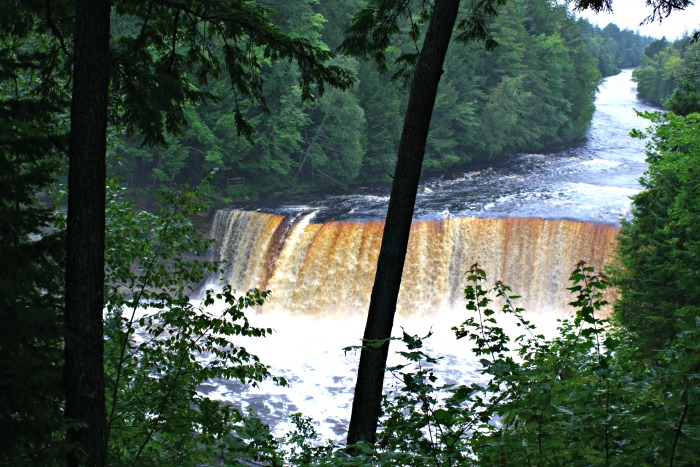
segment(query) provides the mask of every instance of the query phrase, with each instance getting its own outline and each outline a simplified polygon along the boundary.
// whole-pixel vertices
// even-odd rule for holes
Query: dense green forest
[[[434,359],[423,350],[424,337],[401,335],[406,364],[389,369],[402,377],[402,386],[384,399],[378,443],[361,443],[351,449],[318,439],[308,418],[295,414],[296,430],[278,440],[260,420],[198,394],[197,387],[209,378],[227,378],[250,384],[272,377],[270,369],[236,343],[238,336],[263,337],[273,330],[251,327],[244,313],[263,304],[269,292],[252,290],[240,297],[225,285],[220,292],[207,291],[201,305],[190,301],[193,286],[222,268],[196,256],[208,247],[189,219],[212,200],[263,194],[249,191],[254,184],[285,191],[289,185],[334,186],[381,179],[390,166],[403,103],[402,89],[391,84],[392,69],[378,76],[369,64],[331,54],[358,5],[305,2],[280,5],[276,12],[254,2],[90,1],[69,5],[56,2],[7,2],[0,24],[0,306],[0,463],[7,465],[526,465],[698,465],[699,459],[700,294],[698,288],[699,113],[646,114],[651,123],[647,153],[649,169],[621,232],[618,262],[607,277],[579,262],[571,277],[575,318],[562,321],[559,336],[548,341],[536,333],[505,284],[486,285],[486,273],[474,264],[467,273],[465,317],[453,330],[478,356],[487,383],[443,386],[428,366]],[[445,69],[427,168],[444,172],[463,163],[460,147],[477,160],[579,139],[588,125],[602,55],[628,63],[614,54],[592,54],[592,34],[582,32],[563,9],[546,2],[510,2],[499,7],[491,28],[501,45],[489,53],[474,44],[452,48]],[[108,120],[111,165],[132,191],[109,182],[107,199],[96,197],[97,211],[80,211],[78,217],[104,219],[102,255],[81,257],[66,237],[93,237],[94,231],[75,231],[72,203],[64,215],[66,152],[70,168],[99,154],[76,144],[76,120]],[[85,57],[72,49],[95,53],[97,46],[81,34],[92,5],[99,5],[113,32],[102,31],[102,59],[111,50],[109,67],[97,71],[105,85],[101,116],[76,101],[95,103],[74,91],[85,83]],[[66,278],[70,269],[95,272],[98,302],[88,310],[95,327],[82,335],[66,319],[76,305],[64,299],[82,288]],[[103,346],[84,355],[98,364],[69,374],[67,347],[95,337]],[[140,211],[128,199],[145,186],[166,188],[161,212]],[[691,109],[698,75],[686,74],[673,95],[678,109]],[[602,294],[611,281],[622,291],[611,320],[601,317]],[[101,401],[101,413],[84,419],[71,388],[83,389],[97,388],[77,401]],[[495,318],[508,315],[520,321],[524,336],[507,336]],[[181,185],[188,177],[195,184],[215,168],[212,185],[193,191]],[[396,43],[386,48],[389,57],[400,57],[416,45]],[[245,178],[246,184],[227,187],[226,179]],[[494,313],[494,294],[503,302],[500,316]],[[170,146],[141,147],[141,139]],[[331,137],[346,141],[342,147],[328,145]],[[98,175],[98,194],[107,188]],[[72,197],[84,193],[70,185]],[[207,192],[225,186],[229,193]]]
[[[638,82],[638,94],[640,98],[656,106],[667,108],[677,114],[686,115],[692,112],[700,111],[700,48],[697,42],[693,42],[689,36],[674,42],[669,42],[665,38],[655,41],[647,47],[642,63],[633,73],[633,78]]]
[[[398,68],[380,74],[371,63],[340,55],[334,62],[352,71],[358,79],[353,88],[345,92],[331,89],[315,102],[301,103],[300,88],[288,76],[300,73],[293,64],[279,63],[263,67],[267,112],[263,112],[229,92],[226,77],[210,82],[204,90],[218,97],[207,105],[188,105],[184,110],[187,124],[179,135],[168,137],[168,146],[143,146],[143,139],[114,136],[112,171],[135,193],[153,193],[153,187],[198,183],[212,171],[217,171],[207,192],[213,204],[320,188],[338,188],[389,181],[393,169],[407,95],[402,79],[392,80]],[[502,158],[522,151],[539,151],[584,138],[594,109],[594,94],[601,77],[617,73],[621,68],[638,66],[649,39],[610,24],[602,30],[581,19],[575,21],[565,8],[543,0],[527,1],[514,0],[501,8],[491,27],[499,46],[488,52],[480,44],[456,44],[449,49],[434,114],[424,168],[425,174],[450,174],[471,162]],[[343,39],[343,31],[361,3],[299,0],[275,6],[275,20],[289,32],[309,37],[320,46],[335,50]],[[239,108],[255,131],[248,139],[238,137],[233,110]],[[398,41],[388,49],[389,60],[415,53],[417,45]]]
[[[597,61],[598,69],[604,77],[618,74],[622,68],[635,68],[640,64],[644,56],[645,47],[652,42],[653,38],[639,35],[638,33],[628,29],[620,30],[617,25],[610,23],[602,29],[590,23],[584,19],[577,19],[577,24],[586,42],[589,51]]]

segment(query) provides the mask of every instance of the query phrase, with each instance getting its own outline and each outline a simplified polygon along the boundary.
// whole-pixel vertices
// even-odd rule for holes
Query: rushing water
[[[400,311],[394,335],[403,327],[410,333],[435,332],[427,348],[445,357],[436,372],[447,382],[473,381],[478,378],[468,342],[456,341],[448,329],[462,321],[458,297],[464,269],[477,259],[491,275],[510,283],[516,292],[531,296],[523,300],[529,309],[541,309],[543,305],[535,300],[566,303],[565,280],[575,261],[583,257],[599,266],[609,258],[616,225],[629,208],[629,197],[640,189],[638,180],[644,170],[644,143],[627,136],[632,128],[645,128],[646,121],[636,116],[633,109],[650,110],[636,99],[630,70],[606,80],[600,90],[592,126],[585,141],[554,153],[521,155],[488,168],[425,181],[420,187],[414,223],[400,300]],[[312,201],[302,205],[270,205],[260,208],[264,212],[232,211],[217,213],[214,235],[220,242],[218,254],[229,261],[228,280],[241,291],[253,286],[272,289],[271,302],[251,319],[253,324],[272,327],[278,331],[266,339],[243,344],[292,384],[288,389],[265,383],[257,389],[226,381],[212,381],[200,390],[241,407],[251,406],[280,434],[290,427],[285,418],[296,410],[314,418],[322,436],[343,437],[349,415],[358,356],[344,353],[341,348],[360,343],[379,244],[382,220],[388,203],[388,189],[376,188]],[[556,315],[539,314],[542,327],[554,327]],[[432,312],[414,313],[423,307]]]
[[[464,274],[471,264],[478,262],[489,275],[508,284],[522,296],[521,307],[541,313],[554,313],[565,308],[570,300],[567,279],[574,265],[582,259],[598,267],[609,261],[618,228],[607,224],[516,217],[502,218],[459,217],[437,220],[414,221],[412,225],[397,307],[399,314],[412,317],[452,310],[463,305]],[[218,239],[217,257],[228,261],[225,271],[225,280],[239,290],[254,288],[274,290],[264,309],[264,313],[277,312],[323,317],[366,315],[380,249],[383,222],[331,221],[311,224],[311,214],[299,219],[264,213],[222,209],[215,216],[214,237]]]
[[[606,79],[599,91],[596,103],[597,109],[585,141],[551,153],[522,154],[494,164],[490,167],[425,181],[420,185],[414,217],[420,219],[473,216],[480,217],[536,217],[554,219],[565,219],[616,224],[629,208],[629,197],[640,189],[638,179],[645,169],[644,142],[630,138],[628,133],[634,128],[642,129],[649,125],[647,121],[637,116],[634,110],[654,110],[636,99],[636,84],[631,81],[632,70],[625,70],[618,75]],[[316,212],[315,223],[329,220],[344,221],[383,220],[388,206],[389,188],[370,188],[359,190],[351,195],[328,196],[321,200],[311,200],[303,205],[266,205],[265,210],[279,213]]]

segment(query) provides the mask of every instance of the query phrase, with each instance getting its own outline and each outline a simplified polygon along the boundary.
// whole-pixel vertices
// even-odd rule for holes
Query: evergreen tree
[[[67,98],[63,91],[63,63],[60,40],[47,30],[44,21],[54,19],[50,11],[42,18],[10,7],[0,20],[0,49],[0,140],[0,306],[0,394],[0,458],[5,465],[49,465],[64,455],[65,446],[61,437],[63,396],[62,381],[62,270],[64,266],[64,237],[51,201],[50,187],[57,182],[67,142],[64,110]]]
[[[346,146],[345,131],[329,133],[325,146],[336,150],[333,159],[348,167],[355,167],[359,156],[363,168],[332,176],[324,165],[322,153],[312,142],[324,115],[331,117],[342,110],[324,104],[322,99],[313,105],[300,102],[300,88],[289,84],[288,76],[300,76],[300,69],[291,63],[263,63],[261,70],[269,113],[261,112],[253,100],[228,92],[228,77],[222,76],[199,88],[201,92],[219,96],[219,100],[185,107],[184,116],[193,130],[185,127],[179,135],[165,135],[168,144],[179,149],[170,151],[142,146],[143,139],[129,137],[119,148],[120,157],[112,170],[144,194],[161,185],[172,188],[185,181],[195,183],[213,169],[218,169],[212,184],[205,189],[215,205],[241,199],[319,188],[389,181],[399,137],[400,116],[407,104],[406,93],[390,78],[401,69],[391,63],[398,57],[403,61],[415,54],[416,44],[398,37],[386,46],[387,70],[379,73],[366,62],[341,61],[357,73],[359,85],[346,91],[348,107],[361,107],[367,124],[361,135],[351,138],[366,150],[337,150]],[[579,34],[568,11],[544,1],[517,1],[507,6],[509,13],[489,21],[501,46],[490,54],[471,44],[447,51],[440,93],[431,126],[432,137],[428,141],[424,170],[425,174],[450,173],[474,161],[505,157],[521,151],[536,150],[582,138],[590,121],[597,80],[589,54],[604,50],[614,71],[617,59],[609,50],[626,32],[610,37],[586,23],[592,32]],[[342,40],[340,32],[359,5],[353,2],[338,4],[297,0],[275,6],[274,18],[287,31],[303,35],[320,48],[333,47]],[[490,125],[481,125],[499,102],[488,103],[492,99],[503,101],[498,87],[501,80],[523,79],[523,90],[529,94],[516,105],[519,118],[500,120],[495,133]],[[235,127],[237,112],[255,130],[249,142],[241,141]],[[134,23],[121,16],[114,23],[121,35],[135,36]],[[494,133],[514,135],[513,142],[500,142]],[[398,28],[410,28],[410,22],[401,20]],[[318,163],[310,166],[314,154]],[[602,49],[595,52],[591,43]]]
[[[665,104],[667,108],[678,115],[688,115],[691,113],[700,112],[700,45],[696,42],[688,45],[683,55],[683,63],[680,67],[676,69],[674,75],[677,87],[666,102]]]
[[[647,155],[649,168],[642,180],[645,190],[633,197],[632,218],[623,222],[618,247],[620,265],[617,280],[621,295],[615,306],[615,316],[633,335],[642,355],[649,356],[665,347],[678,332],[682,322],[693,322],[700,314],[700,288],[696,277],[700,267],[700,240],[696,226],[700,195],[700,176],[696,169],[700,159],[700,114],[691,114],[685,117],[668,114],[644,114],[653,124]]]
[[[675,89],[676,85],[673,77],[674,72],[682,63],[678,49],[673,47],[670,47],[666,41],[662,39],[649,45],[645,51],[646,55],[640,67],[634,70],[633,77],[637,83],[637,93],[640,98],[652,104],[660,107],[671,95]]]
[[[402,94],[396,83],[392,83],[388,73],[379,74],[369,62],[360,62],[358,75],[359,81],[357,93],[364,112],[366,127],[367,148],[360,175],[360,181],[373,182],[389,180],[395,163],[396,152],[401,125]]]
[[[637,88],[639,97],[657,106],[667,108],[678,114],[686,115],[698,110],[698,90],[700,86],[700,58],[700,46],[689,37],[685,37],[675,42],[670,43],[664,39],[651,43],[645,51],[645,56],[640,67],[634,71],[633,76],[638,84]]]
[[[312,124],[304,129],[305,139],[305,155],[297,170],[297,176],[304,171],[308,172],[310,178],[321,178],[325,180],[324,184],[335,186],[345,186],[356,179],[363,162],[366,148],[365,138],[366,134],[364,112],[352,94],[335,91],[331,91],[320,99],[316,111],[311,113]]]
[[[327,84],[345,88],[352,83],[352,76],[341,68],[323,64],[332,54],[300,37],[284,34],[270,19],[270,10],[254,2],[200,2],[195,5],[157,0],[152,2],[78,2],[73,10],[61,7],[62,22],[54,18],[55,5],[50,2],[32,2],[14,6],[12,18],[19,24],[3,29],[3,41],[16,42],[17,30],[30,51],[53,51],[39,86],[55,93],[60,70],[59,65],[72,62],[72,76],[66,80],[73,92],[69,149],[69,185],[65,305],[65,412],[71,446],[67,463],[102,465],[106,462],[102,329],[104,261],[105,162],[108,103],[112,105],[112,118],[130,134],[141,135],[145,144],[163,143],[167,133],[176,133],[185,122],[186,102],[211,100],[216,97],[201,89],[211,77],[226,70],[232,92],[250,96],[252,100],[264,106],[263,87],[260,70],[264,63],[285,60],[295,62],[300,69],[299,83],[302,99],[322,94]],[[232,116],[240,132],[249,135],[252,129],[235,105]],[[127,25],[110,37],[111,12]],[[31,77],[31,68],[41,68],[37,62],[29,62],[30,74],[8,75],[8,82]],[[17,189],[17,205],[30,203],[19,195],[24,189]],[[56,119],[44,123],[38,115],[40,124],[53,128],[58,125]],[[74,31],[74,42],[68,41],[66,31]],[[22,185],[34,189],[38,182]],[[40,59],[39,55],[21,58]]]
[[[628,29],[620,30],[615,24],[609,24],[602,30],[598,27],[591,24],[586,20],[579,18],[576,22],[579,30],[586,40],[588,50],[598,62],[598,69],[604,77],[618,74],[621,68],[635,68],[640,64],[644,56],[646,46],[654,40],[650,37],[642,36],[637,32]]]

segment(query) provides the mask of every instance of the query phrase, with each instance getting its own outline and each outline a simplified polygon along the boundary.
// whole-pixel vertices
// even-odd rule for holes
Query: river
[[[630,129],[647,127],[647,122],[636,115],[634,110],[653,110],[637,100],[630,69],[605,80],[597,96],[597,108],[586,140],[551,153],[523,154],[486,168],[424,181],[420,186],[395,331],[422,334],[434,331],[427,348],[445,358],[435,369],[443,382],[461,382],[479,379],[469,343],[455,340],[449,329],[464,319],[461,296],[465,267],[478,260],[490,276],[502,279],[521,295],[526,309],[536,311],[541,328],[552,330],[568,297],[566,278],[579,258],[599,267],[609,261],[619,220],[629,211],[630,196],[640,190],[639,179],[645,169],[644,142],[629,138]],[[345,353],[341,348],[360,343],[381,235],[381,224],[388,202],[388,188],[367,188],[348,195],[326,197],[301,204],[270,204],[252,209],[217,212],[213,235],[220,241],[216,254],[228,261],[227,278],[239,291],[255,286],[272,290],[271,300],[251,318],[251,323],[276,329],[274,336],[242,344],[291,383],[287,389],[267,382],[255,389],[219,379],[202,386],[201,392],[244,409],[250,406],[280,434],[291,428],[286,416],[297,411],[312,417],[321,436],[341,440],[347,428],[358,357],[354,352]],[[387,388],[396,382],[389,376]]]
[[[640,189],[638,180],[645,168],[644,142],[630,138],[629,133],[633,128],[642,129],[648,126],[647,121],[637,116],[634,110],[647,111],[655,110],[636,99],[636,84],[631,81],[632,70],[628,69],[615,76],[606,79],[597,94],[596,111],[585,141],[548,153],[522,154],[494,164],[487,168],[456,174],[452,177],[433,178],[424,181],[419,188],[414,217],[420,219],[473,216],[480,217],[537,217],[553,219],[565,219],[616,224],[629,208],[629,197]],[[334,195],[302,204],[265,204],[261,209],[267,212],[290,214],[301,212],[317,212],[313,222],[384,220],[389,194],[389,188],[366,188],[349,195]]]

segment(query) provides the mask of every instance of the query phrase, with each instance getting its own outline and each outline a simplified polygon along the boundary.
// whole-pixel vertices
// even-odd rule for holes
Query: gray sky
[[[674,40],[683,35],[686,30],[691,33],[700,26],[700,5],[696,4],[683,11],[676,11],[660,23],[656,22],[640,27],[639,23],[651,13],[650,9],[645,5],[645,0],[613,0],[613,14],[607,13],[596,14],[591,12],[576,13],[576,15],[588,19],[591,23],[599,25],[601,28],[612,22],[622,29],[639,30],[641,34],[660,38],[664,36],[670,40]]]

